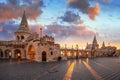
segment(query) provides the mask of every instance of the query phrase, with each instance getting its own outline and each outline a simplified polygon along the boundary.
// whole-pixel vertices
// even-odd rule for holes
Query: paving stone
[[[73,69],[71,80],[96,80],[95,74],[96,75],[101,77],[101,80],[120,80],[120,58],[110,58],[104,57],[102,58],[88,59],[84,58],[80,59],[71,59],[64,61],[58,62],[40,63],[32,61],[33,62],[31,62],[27,60],[21,60],[21,62],[16,61],[18,60],[13,60],[11,64],[9,61],[10,60],[0,60],[0,80],[64,80],[65,78],[65,76],[68,70],[74,61],[75,63]],[[93,71],[94,72],[98,74],[96,74],[92,73],[84,63],[85,62]]]

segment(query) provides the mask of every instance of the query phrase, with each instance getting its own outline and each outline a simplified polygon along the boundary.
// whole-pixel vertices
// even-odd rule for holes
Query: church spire
[[[25,32],[30,33],[30,30],[28,25],[27,18],[25,12],[26,11],[24,11],[20,25],[20,26],[17,32]]]
[[[93,45],[97,45],[98,44],[96,38],[96,36],[94,36],[93,43]]]
[[[96,36],[95,35],[93,41],[92,46],[93,49],[98,49],[99,46],[96,39]]]
[[[28,24],[25,12],[25,9],[24,11],[21,22],[20,26],[25,25],[23,26],[28,27]]]
[[[105,48],[105,44],[103,40],[102,48]]]

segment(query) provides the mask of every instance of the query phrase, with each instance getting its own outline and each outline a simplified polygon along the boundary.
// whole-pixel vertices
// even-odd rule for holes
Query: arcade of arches
[[[7,58],[11,58],[15,57],[13,58],[21,58],[21,50],[17,49],[15,49],[13,55],[11,51],[12,50],[7,49],[4,51],[3,52],[0,48],[0,58],[4,58],[9,59]],[[12,56],[13,56],[13,57],[12,57]]]
[[[5,58],[8,58],[12,55],[10,53],[12,52],[8,49],[6,50],[5,50],[4,54],[5,52]]]
[[[0,48],[0,58],[10,58],[11,56],[11,51],[8,49],[7,49],[4,51],[3,52]]]

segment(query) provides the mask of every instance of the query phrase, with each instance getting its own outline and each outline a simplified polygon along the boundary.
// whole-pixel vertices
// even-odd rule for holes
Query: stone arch
[[[35,59],[35,49],[33,45],[30,45],[28,48],[28,59],[33,60]]]
[[[0,58],[3,58],[3,52],[0,48]]]
[[[5,58],[9,58],[11,55],[10,56],[11,52],[9,49],[7,49],[3,52],[5,53]]]
[[[24,36],[22,34],[21,39],[22,40],[24,40]]]
[[[20,38],[17,34],[17,40],[20,40]]]
[[[42,54],[42,61],[46,61],[47,57],[47,55],[45,51],[43,51]]]
[[[21,50],[17,49],[15,49],[14,52],[14,58],[21,58]]]

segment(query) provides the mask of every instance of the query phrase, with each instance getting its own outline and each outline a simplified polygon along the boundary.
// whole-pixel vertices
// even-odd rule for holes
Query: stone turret
[[[20,25],[18,29],[15,33],[15,36],[17,41],[25,41],[31,34],[28,24],[26,16],[25,11],[24,11],[22,19]]]
[[[105,48],[105,44],[104,41],[101,48]]]
[[[96,39],[96,37],[95,35],[92,43],[92,49],[98,49],[99,46]]]

